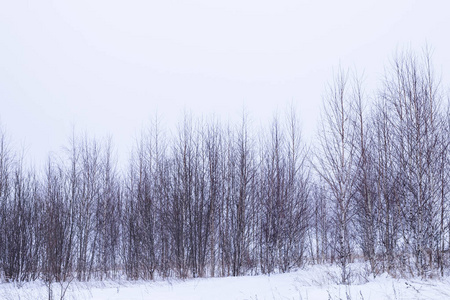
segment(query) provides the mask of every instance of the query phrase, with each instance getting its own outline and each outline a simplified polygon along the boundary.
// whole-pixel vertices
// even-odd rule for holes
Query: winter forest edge
[[[156,120],[141,136],[132,152],[127,169],[119,170],[115,162],[111,140],[99,140],[73,134],[64,152],[50,156],[43,168],[26,168],[23,157],[11,147],[7,132],[0,130],[0,281],[26,281],[65,282],[126,278],[131,280],[175,277],[179,278],[233,276],[286,272],[310,264],[332,263],[340,266],[340,283],[351,284],[351,261],[366,261],[374,277],[385,272],[395,277],[416,276],[424,278],[445,276],[450,269],[450,114],[447,95],[434,72],[429,52],[406,51],[395,55],[373,96],[365,94],[361,79],[350,72],[339,70],[323,96],[323,109],[317,137],[311,145],[305,144],[294,108],[281,117],[275,116],[269,127],[260,134],[255,133],[245,112],[239,125],[223,124],[217,121],[202,121],[187,114],[175,134],[169,136]]]

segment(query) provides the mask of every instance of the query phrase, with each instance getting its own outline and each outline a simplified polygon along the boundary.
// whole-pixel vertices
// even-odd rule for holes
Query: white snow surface
[[[338,284],[339,270],[337,266],[308,266],[303,269],[283,274],[217,278],[210,278],[179,280],[179,279],[148,281],[110,281],[72,282],[68,285],[56,283],[52,285],[53,299],[60,299],[61,290],[67,287],[64,299],[80,300],[84,299],[107,300],[174,299],[262,299],[323,299],[327,300],[342,299],[374,300],[383,299],[450,299],[450,277],[435,279],[421,279],[417,278],[403,279],[397,279],[385,274],[376,277],[370,276],[366,266],[362,264],[352,264],[352,284],[347,286]],[[0,299],[49,299],[49,289],[45,283],[38,281],[23,284],[11,283],[0,284]]]

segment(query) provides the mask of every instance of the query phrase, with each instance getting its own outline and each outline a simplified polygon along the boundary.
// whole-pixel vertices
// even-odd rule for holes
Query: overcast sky
[[[237,120],[244,104],[256,124],[268,124],[276,111],[282,112],[292,100],[302,120],[304,134],[309,137],[314,135],[325,85],[332,79],[333,67],[355,68],[364,73],[369,91],[377,84],[396,49],[408,47],[420,51],[427,42],[434,50],[434,61],[437,71],[442,74],[446,87],[450,68],[450,8],[445,1],[311,1],[279,0],[275,1],[255,0],[140,1],[136,0],[119,1],[109,0],[43,1],[0,0],[0,122],[16,146],[25,147],[27,155],[40,164],[52,150],[57,152],[66,145],[74,124],[77,130],[99,138],[111,134],[121,159],[125,158],[137,133],[157,111],[169,129],[179,120],[185,109],[196,115],[215,115],[225,120]]]

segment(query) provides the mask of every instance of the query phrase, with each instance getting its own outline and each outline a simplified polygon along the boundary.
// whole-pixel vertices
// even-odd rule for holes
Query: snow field
[[[384,274],[375,278],[366,275],[366,267],[362,264],[352,264],[353,284],[348,286],[340,285],[336,283],[339,277],[339,269],[335,266],[311,266],[290,273],[267,275],[237,277],[215,278],[159,280],[151,282],[109,281],[100,282],[94,281],[86,283],[73,281],[70,285],[55,283],[52,287],[54,299],[60,299],[61,292],[67,286],[64,299],[81,300],[111,300],[178,299],[188,300],[197,299],[242,299],[255,300],[269,299],[334,300],[340,299],[347,300],[351,299],[366,300],[391,299],[450,299],[450,278],[422,280],[417,278],[409,279],[396,279]],[[25,300],[32,299],[49,299],[48,288],[43,282],[31,282],[20,285],[13,283],[6,283],[0,284],[0,299],[8,300],[19,299]]]

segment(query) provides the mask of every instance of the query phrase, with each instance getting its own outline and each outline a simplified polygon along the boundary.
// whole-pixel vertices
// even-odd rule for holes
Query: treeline
[[[22,281],[42,279],[48,282],[78,280],[126,278],[134,280],[161,277],[177,277],[234,276],[288,271],[308,263],[338,263],[342,268],[342,283],[350,282],[351,273],[349,263],[356,259],[367,261],[373,274],[388,272],[394,275],[443,276],[450,264],[449,165],[450,117],[443,92],[435,78],[429,57],[406,53],[397,56],[387,72],[378,92],[367,96],[358,78],[342,71],[337,74],[324,97],[323,116],[316,141],[310,147],[304,143],[294,108],[282,117],[274,117],[269,127],[256,135],[245,113],[238,125],[223,124],[215,120],[205,122],[186,115],[175,134],[169,136],[156,120],[138,139],[125,170],[118,170],[110,139],[101,141],[84,136],[73,135],[69,144],[59,156],[51,155],[42,171],[24,167],[24,158],[12,150],[4,131],[0,135],[0,278],[4,281]]]

